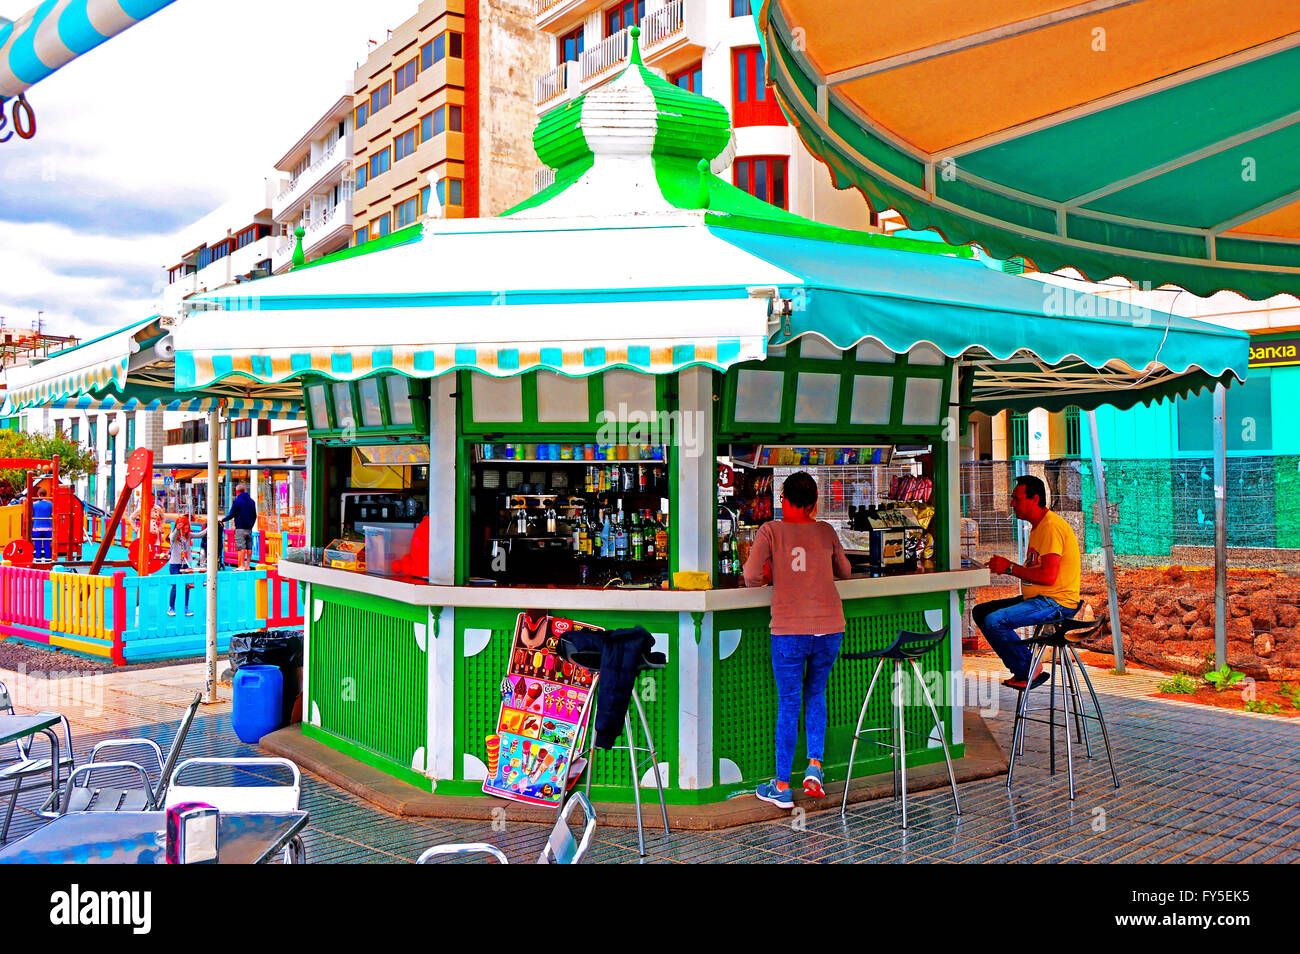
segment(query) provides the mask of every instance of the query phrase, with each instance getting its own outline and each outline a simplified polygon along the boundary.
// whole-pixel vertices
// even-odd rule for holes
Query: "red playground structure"
[[[48,460],[29,458],[0,458],[0,469],[23,469],[27,470],[25,495],[21,505],[21,523],[17,535],[6,544],[3,551],[4,559],[15,565],[30,566],[34,563],[35,550],[32,539],[32,507],[39,489],[45,490],[53,506],[52,523],[51,560],[40,562],[79,561],[85,538],[85,517],[82,502],[76,497],[72,485],[61,482],[59,474],[59,457]]]

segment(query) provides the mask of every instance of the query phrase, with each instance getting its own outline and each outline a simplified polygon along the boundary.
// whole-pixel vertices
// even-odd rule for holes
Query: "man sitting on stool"
[[[1013,675],[1003,684],[1018,690],[1037,687],[1049,678],[1040,665],[1032,677],[1028,670],[1032,657],[1031,646],[1019,637],[1015,630],[1061,617],[1072,617],[1078,605],[1081,573],[1079,544],[1073,529],[1062,517],[1047,508],[1047,493],[1041,478],[1028,475],[1016,478],[1012,499],[1015,517],[1031,523],[1025,566],[1017,565],[1001,555],[993,555],[986,564],[993,574],[1009,574],[1022,580],[1022,597],[984,602],[976,606],[972,614],[975,623]]]

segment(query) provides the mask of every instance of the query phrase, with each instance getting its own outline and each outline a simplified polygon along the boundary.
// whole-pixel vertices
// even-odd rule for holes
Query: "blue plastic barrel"
[[[263,736],[282,727],[282,707],[283,677],[278,667],[267,665],[242,666],[236,673],[233,680],[233,709],[232,720],[234,731],[240,740],[249,744],[257,744]]]

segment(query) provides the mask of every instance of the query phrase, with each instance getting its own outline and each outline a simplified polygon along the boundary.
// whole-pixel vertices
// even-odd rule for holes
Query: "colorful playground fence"
[[[305,534],[295,533],[254,530],[252,534],[251,549],[251,563],[259,563],[274,564],[279,562],[285,549],[305,546]],[[223,554],[226,563],[233,564],[237,562],[237,553],[234,542],[234,529],[226,528],[223,538]]]
[[[203,655],[206,643],[206,575],[202,573],[162,574],[145,577],[129,576],[123,571],[100,577],[0,565],[0,634],[113,660],[117,664]],[[303,623],[297,583],[280,578],[274,568],[258,570],[222,570],[219,575],[217,597],[218,651],[227,651],[230,636],[269,628],[296,628]],[[168,614],[174,595],[175,615]],[[187,604],[194,615],[186,615]]]

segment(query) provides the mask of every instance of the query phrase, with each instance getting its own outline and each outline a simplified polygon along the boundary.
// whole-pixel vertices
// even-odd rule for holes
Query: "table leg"
[[[57,812],[59,808],[60,761],[59,754],[59,743],[57,733],[53,728],[48,728],[41,731],[49,738],[51,749],[51,810]]]

